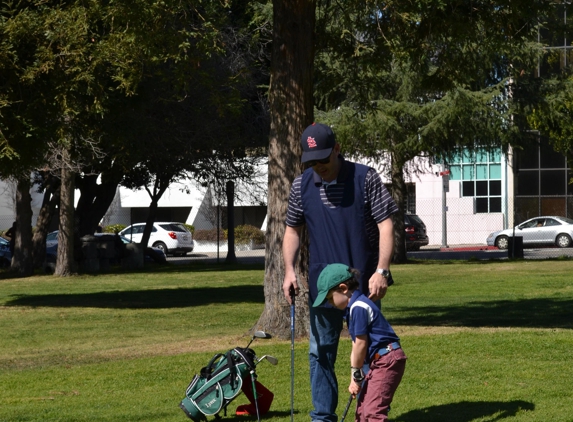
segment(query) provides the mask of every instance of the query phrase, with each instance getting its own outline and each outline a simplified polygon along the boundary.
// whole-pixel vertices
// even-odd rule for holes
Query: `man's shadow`
[[[478,419],[487,422],[493,422],[516,416],[521,410],[533,411],[535,407],[533,403],[519,400],[504,402],[495,401],[473,402],[464,401],[456,403],[432,406],[420,409],[410,411],[399,416],[393,415],[390,411],[390,420],[397,422],[469,422]]]

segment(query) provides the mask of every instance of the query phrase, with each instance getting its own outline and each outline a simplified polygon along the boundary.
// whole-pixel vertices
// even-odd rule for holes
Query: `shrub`
[[[103,232],[106,233],[118,233],[122,230],[128,226],[120,224],[119,224],[116,224],[112,225],[106,226],[103,228]]]
[[[251,225],[240,225],[235,228],[235,244],[247,244],[252,241],[255,244],[265,244],[265,233],[256,227]],[[201,241],[217,241],[217,228],[206,230],[195,230],[194,235],[194,240]],[[228,230],[219,229],[219,241],[226,241],[228,238]]]
[[[235,228],[235,243],[241,244],[250,243],[251,241],[255,244],[265,244],[265,233],[257,227],[250,225],[240,225]]]
[[[194,230],[194,240],[201,241],[217,241],[217,228],[206,230]],[[219,241],[223,241],[226,240],[226,231],[219,229]]]
[[[190,224],[183,223],[184,227],[185,226],[193,235],[195,231],[195,227],[192,225],[188,225]]]

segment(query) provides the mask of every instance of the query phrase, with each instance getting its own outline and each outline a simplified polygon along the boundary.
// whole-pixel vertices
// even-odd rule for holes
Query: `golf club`
[[[255,405],[257,417],[257,421],[260,422],[260,414],[258,404],[258,398],[256,388],[256,377],[257,377],[254,369],[253,368],[250,372],[251,375],[252,385],[253,394]]]
[[[255,331],[250,341],[246,347],[246,348],[250,348],[249,347],[254,340],[256,338],[269,339],[273,337],[269,334],[263,331]]]
[[[350,406],[353,399],[353,395],[351,393],[350,396],[344,411],[341,419],[340,422],[344,422],[344,420],[346,416]]]
[[[294,367],[295,363],[294,354],[294,349],[295,327],[295,293],[294,286],[291,286],[289,291],[291,300],[291,353],[291,422],[295,421],[294,420]]]
[[[276,357],[269,355],[265,355],[257,359],[256,364],[257,366],[262,360],[266,359],[269,363],[273,365],[277,365],[278,364],[278,360]]]

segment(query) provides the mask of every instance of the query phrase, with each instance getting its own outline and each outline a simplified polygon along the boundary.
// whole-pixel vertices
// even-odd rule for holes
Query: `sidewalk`
[[[227,251],[220,251],[219,253],[215,252],[207,252],[189,253],[186,257],[178,258],[168,258],[168,262],[173,263],[186,263],[190,262],[217,263],[224,264],[227,260]],[[265,249],[253,249],[255,250],[237,251],[235,252],[236,262],[240,264],[264,264],[265,260]]]
[[[470,244],[454,245],[444,248],[439,245],[430,245],[423,247],[418,251],[411,251],[407,252],[408,257],[414,259],[428,259],[432,260],[443,259],[457,259],[461,260],[476,259],[481,259],[485,260],[494,259],[508,259],[508,254],[507,250],[500,250],[495,247],[490,247],[486,245]],[[200,262],[213,264],[216,263],[225,264],[228,252],[221,250],[217,256],[217,252],[206,252],[194,253],[182,258],[169,258],[169,262],[176,263]],[[236,263],[243,264],[264,264],[265,258],[265,249],[256,249],[245,251],[235,251]]]
[[[455,245],[448,245],[447,247],[443,247],[440,245],[428,245],[421,248],[420,251],[487,251],[485,250],[492,251],[498,251],[499,249],[494,246],[488,246],[484,244],[459,244]]]
[[[425,246],[418,251],[413,251],[407,252],[408,258],[415,259],[442,260],[465,260],[476,259],[480,260],[503,259],[508,259],[508,251],[485,245],[453,245],[446,248],[439,245]]]

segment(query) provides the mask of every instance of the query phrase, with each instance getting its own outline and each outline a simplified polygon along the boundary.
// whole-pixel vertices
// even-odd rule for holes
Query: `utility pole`
[[[235,231],[234,208],[234,181],[228,181],[226,185],[227,197],[227,211],[228,233],[228,249],[227,256],[225,262],[228,263],[236,263],[237,259],[235,253]]]

